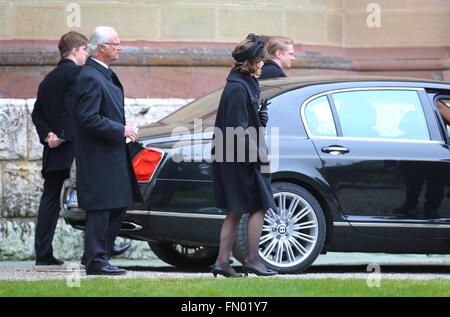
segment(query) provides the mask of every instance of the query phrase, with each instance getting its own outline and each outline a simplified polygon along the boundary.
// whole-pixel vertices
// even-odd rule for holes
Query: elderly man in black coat
[[[77,80],[77,103],[75,109],[77,128],[76,162],[77,166],[77,185],[79,206],[86,211],[87,215],[85,233],[85,244],[84,257],[86,274],[115,275],[126,274],[125,270],[111,266],[109,262],[115,239],[119,233],[122,221],[127,207],[142,199],[140,193],[126,144],[126,137],[135,142],[138,136],[134,125],[125,122],[123,88],[118,78],[108,65],[118,59],[121,49],[119,37],[116,31],[110,27],[97,27],[90,38],[89,49],[91,56],[87,61]]]
[[[42,174],[44,178],[44,189],[39,208],[35,236],[36,265],[60,265],[64,263],[53,256],[52,242],[60,210],[59,201],[60,192],[65,179],[69,177],[69,173],[74,157],[74,124],[73,120],[74,96],[74,91],[77,77],[88,56],[87,49],[88,40],[84,35],[73,31],[62,35],[58,45],[61,57],[57,67],[48,74],[39,86],[36,101],[32,113],[32,120],[36,128],[40,141],[43,145]]]

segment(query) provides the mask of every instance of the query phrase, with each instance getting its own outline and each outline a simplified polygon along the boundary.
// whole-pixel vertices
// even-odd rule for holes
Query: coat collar
[[[75,62],[70,59],[66,58],[63,58],[58,62],[58,66],[59,65],[67,63],[71,63],[75,64]]]
[[[271,60],[266,60],[265,62],[264,60],[264,65],[263,67],[267,65],[268,66],[272,66],[278,69],[279,69],[280,72],[285,76],[286,76],[283,70],[275,61]]]
[[[233,70],[231,70],[227,78],[227,81],[232,82],[237,82],[243,85],[246,89],[249,94],[250,98],[252,102],[256,101],[259,99],[260,91],[259,84],[256,78],[252,76],[242,74],[237,72]]]
[[[112,72],[111,68],[106,68],[101,65],[95,61],[90,57],[87,60],[85,65],[88,65],[93,67],[102,73],[107,79],[111,80]]]
[[[93,67],[103,74],[108,80],[112,82],[116,85],[123,91],[123,87],[119,79],[115,73],[114,73],[110,67],[106,68],[99,63],[95,61],[90,57],[89,57],[85,65],[88,65]]]
[[[269,60],[264,61],[264,64],[267,65],[272,65],[280,69],[281,71],[281,67],[274,61],[269,59]]]

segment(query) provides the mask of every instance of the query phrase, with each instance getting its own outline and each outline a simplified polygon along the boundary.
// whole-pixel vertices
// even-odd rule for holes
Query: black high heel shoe
[[[211,271],[215,278],[218,274],[221,275],[222,275],[228,278],[228,277],[237,278],[242,277],[244,276],[233,271],[228,270],[223,268],[218,265],[215,265],[211,266]]]
[[[250,272],[259,276],[272,276],[278,274],[278,272],[270,269],[260,270],[255,267],[254,266],[249,264],[246,262],[244,262],[243,266],[243,270],[246,277]]]

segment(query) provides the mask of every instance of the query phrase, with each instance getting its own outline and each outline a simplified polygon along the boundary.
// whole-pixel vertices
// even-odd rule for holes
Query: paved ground
[[[450,285],[450,256],[402,255],[373,254],[359,253],[330,253],[326,255],[321,255],[307,271],[301,274],[278,275],[278,277],[285,278],[311,279],[318,278],[358,278],[362,279],[375,278],[377,273],[381,279],[417,279],[421,280],[432,279],[443,279],[448,280]],[[79,263],[67,261],[64,266],[57,267],[45,266],[35,266],[33,261],[11,262],[0,262],[0,280],[26,280],[31,281],[47,279],[63,279],[70,280],[75,278],[86,279],[95,278],[95,276],[87,276]],[[144,261],[112,260],[112,264],[127,269],[127,275],[112,278],[187,278],[212,277],[211,273],[204,269],[186,271],[169,266],[161,261]],[[236,269],[240,270],[240,266],[236,262]]]

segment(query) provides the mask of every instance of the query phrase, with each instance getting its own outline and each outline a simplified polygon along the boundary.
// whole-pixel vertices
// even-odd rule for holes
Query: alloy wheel
[[[266,212],[260,242],[260,256],[268,263],[275,267],[291,267],[303,261],[310,255],[318,241],[319,233],[319,226],[317,217],[311,205],[304,198],[291,192],[279,192],[274,195],[275,202],[277,206],[277,210],[270,209]]]

